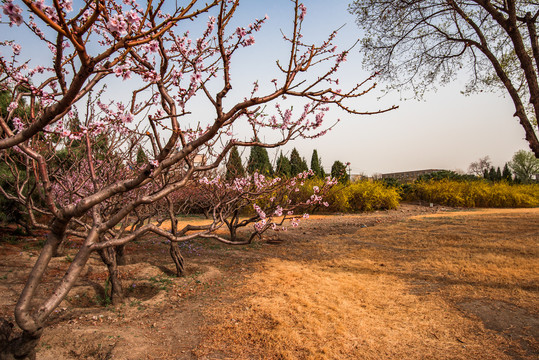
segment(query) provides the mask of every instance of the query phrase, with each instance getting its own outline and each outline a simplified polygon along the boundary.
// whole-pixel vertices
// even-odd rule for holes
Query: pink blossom
[[[13,101],[14,102],[11,102],[7,109],[8,112],[10,112],[16,109],[18,106],[17,102]]]
[[[337,61],[336,59],[337,64],[338,64],[347,60],[347,54],[348,53],[344,52],[342,53],[337,56]]]
[[[21,45],[17,44],[13,44],[12,46],[13,54],[15,55],[19,55],[21,50]]]
[[[65,9],[67,13],[73,11],[72,2],[72,0],[63,0],[59,2],[61,8]]]
[[[152,53],[158,52],[159,48],[159,44],[158,41],[154,40],[150,42],[149,43],[147,46],[147,50]]]
[[[198,72],[194,73],[191,77],[191,83],[197,83],[201,82],[202,78],[202,77],[201,73]]]
[[[267,220],[266,219],[262,219],[262,220],[254,224],[255,229],[259,232],[262,231],[267,222]]]
[[[245,28],[240,28],[239,26],[236,30],[236,33],[239,38],[241,38],[245,36],[246,36],[246,32]]]
[[[241,44],[245,47],[255,44],[253,43],[255,43],[255,39],[252,35]]]
[[[159,165],[159,161],[156,159],[150,161],[150,165],[153,167],[158,167]]]
[[[16,132],[19,132],[23,130],[24,126],[24,125],[20,119],[21,118],[15,117],[12,120],[13,124],[15,128]]]
[[[136,11],[132,10],[127,13],[126,19],[129,24],[137,26],[140,21],[140,19],[138,14]]]
[[[155,82],[159,80],[160,79],[160,75],[153,71],[147,71],[142,74],[143,76],[143,81],[148,82]]]
[[[307,9],[302,2],[300,5],[299,3],[299,8],[301,12],[299,16],[299,20],[302,21],[303,21],[307,11]]]
[[[12,4],[12,0],[7,0],[3,6],[3,13],[7,15],[10,19],[10,25],[11,27],[14,23],[18,26],[22,24],[23,20],[21,15],[22,11],[22,9],[17,5]]]
[[[108,23],[107,22],[107,27],[111,33],[116,33],[122,35],[128,34],[127,33],[127,24],[124,19],[123,15],[119,15],[115,14],[114,16],[110,17]]]
[[[261,219],[266,219],[266,215],[264,211],[256,204],[253,204],[253,206],[255,210]]]
[[[134,119],[134,115],[130,112],[126,112],[128,113],[123,114],[120,116],[120,120],[124,123],[131,123]]]
[[[44,2],[44,0],[36,0],[34,3],[34,4],[38,9],[43,11],[45,7]]]

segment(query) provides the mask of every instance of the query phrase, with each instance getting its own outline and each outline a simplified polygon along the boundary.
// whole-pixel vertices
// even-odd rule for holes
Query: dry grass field
[[[539,352],[539,209],[448,211],[405,205],[398,210],[358,215],[313,216],[298,228],[248,246],[230,247],[207,241],[195,241],[183,247],[188,269],[182,279],[171,278],[166,246],[149,238],[130,247],[131,263],[122,270],[129,297],[124,306],[105,307],[98,301],[105,274],[103,266],[94,258],[81,281],[53,319],[53,326],[45,333],[39,355],[44,359],[538,359]],[[0,292],[8,294],[1,303],[1,315],[8,316],[16,299],[15,295],[32,260],[32,249],[23,250],[19,245],[1,243]],[[57,260],[57,271],[65,265],[65,261]]]

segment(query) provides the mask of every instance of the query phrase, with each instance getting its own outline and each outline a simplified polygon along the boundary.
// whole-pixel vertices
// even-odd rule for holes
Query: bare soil
[[[38,359],[435,359],[538,359],[539,352],[539,209],[494,209],[459,211],[447,208],[404,205],[398,210],[355,215],[312,216],[297,228],[272,234],[249,245],[233,247],[204,239],[182,244],[182,252],[186,260],[186,275],[175,278],[167,244],[153,236],[139,240],[128,246],[128,265],[122,266],[121,273],[128,298],[123,305],[111,306],[104,295],[106,268],[96,256],[91,259],[79,282],[53,316],[39,346]],[[11,320],[17,296],[38,253],[43,234],[32,237],[15,236],[5,227],[0,233],[0,315]],[[54,259],[41,290],[49,291],[68,266],[78,246],[77,241],[70,241],[70,248],[64,257]]]

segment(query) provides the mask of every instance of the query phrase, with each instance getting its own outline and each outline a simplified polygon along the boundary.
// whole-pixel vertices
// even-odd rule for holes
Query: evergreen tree
[[[502,180],[502,175],[500,167],[497,167],[496,172],[496,181],[498,181],[498,182]]]
[[[507,181],[512,181],[512,174],[509,168],[508,163],[505,163],[502,174],[502,178]]]
[[[291,165],[289,159],[282,154],[282,151],[277,161],[276,168],[275,170],[276,174],[282,177],[290,177],[291,175]]]
[[[268,176],[273,176],[273,170],[269,158],[267,151],[264,147],[256,146],[252,146],[249,159],[248,161],[247,170],[251,175],[255,172]]]
[[[301,164],[300,168],[300,172],[306,171],[310,170],[309,169],[306,159],[303,157],[300,166]]]
[[[323,173],[323,169],[321,167],[320,162],[321,164],[321,160],[319,157],[316,149],[314,149],[312,154],[311,161],[311,169],[314,173],[316,177],[320,178],[324,177]]]
[[[340,183],[346,183],[349,181],[349,177],[346,170],[346,165],[339,161],[335,161],[332,166],[331,173],[332,178],[337,178]]]
[[[140,166],[141,165],[148,163],[148,158],[143,149],[142,146],[139,146],[136,157],[136,164]]]
[[[496,171],[494,167],[492,165],[491,167],[488,174],[488,179],[491,181],[496,181]]]
[[[245,177],[245,170],[242,164],[242,161],[238,150],[236,146],[231,149],[228,160],[226,164],[226,174],[225,176],[226,180],[230,180],[241,177]]]
[[[289,175],[294,176],[304,171],[308,171],[308,167],[306,161],[300,157],[299,153],[296,148],[294,148],[291,153],[290,160],[291,174]]]

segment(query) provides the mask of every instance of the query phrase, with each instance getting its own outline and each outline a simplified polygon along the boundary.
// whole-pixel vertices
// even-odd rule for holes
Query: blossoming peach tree
[[[0,193],[23,205],[33,226],[47,229],[46,241],[15,306],[15,320],[22,332],[12,333],[13,325],[4,320],[0,326],[0,353],[3,358],[32,358],[48,318],[72,288],[92,253],[99,252],[107,264],[115,262],[115,249],[146,233],[164,236],[174,244],[199,236],[212,237],[216,226],[189,232],[166,232],[153,224],[145,224],[134,230],[132,223],[137,211],[150,204],[163,202],[173,207],[172,195],[199,174],[216,169],[232,146],[253,146],[276,147],[298,137],[318,137],[332,127],[323,124],[324,116],[332,105],[353,114],[368,114],[351,108],[346,102],[357,98],[373,87],[364,81],[348,91],[336,90],[338,68],[346,59],[347,51],[337,52],[333,43],[336,31],[320,44],[305,44],[300,33],[307,8],[296,0],[292,1],[291,32],[283,37],[289,48],[286,59],[277,62],[275,79],[261,88],[255,78],[253,87],[240,97],[232,95],[232,61],[249,49],[267,18],[259,19],[244,27],[229,28],[240,0],[178,1],[175,8],[163,0],[148,1],[142,6],[135,0],[88,0],[80,2],[81,8],[75,9],[71,0],[2,0],[2,35],[8,38],[14,29],[25,29],[44,49],[40,50],[39,65],[21,58],[24,49],[12,39],[3,39],[0,61],[0,92],[10,100],[0,115],[0,156],[8,165],[12,175]],[[82,244],[69,267],[51,291],[38,295],[38,288],[51,260],[67,235],[83,238]],[[205,100],[212,111],[211,118],[191,123],[200,108],[193,105],[195,97]],[[306,102],[300,113],[295,113],[286,104],[285,98],[300,98]],[[151,155],[143,164],[133,156],[140,145]],[[259,132],[270,130],[278,136],[273,142],[261,142]],[[106,85],[122,80],[122,93],[106,91]],[[257,231],[273,225],[263,221],[262,209],[258,210]],[[201,22],[205,23],[197,38],[186,30]],[[240,139],[234,131],[242,125],[253,133]],[[249,201],[248,188],[236,188],[238,197]],[[196,161],[201,153],[205,161]],[[277,216],[278,208],[270,210]],[[268,114],[274,107],[275,115]]]
[[[199,180],[200,185],[199,189],[210,205],[213,222],[211,226],[217,228],[226,225],[230,237],[226,238],[213,232],[207,236],[227,244],[248,244],[268,230],[281,231],[288,230],[285,222],[289,220],[292,227],[298,226],[300,221],[309,217],[306,211],[318,205],[329,206],[324,197],[334,184],[338,183],[336,179],[327,178],[322,187],[314,186],[306,190],[312,194],[308,197],[294,200],[290,195],[299,191],[300,187],[307,186],[305,182],[308,178],[314,176],[314,172],[310,170],[301,173],[291,178],[269,178],[261,174],[255,173],[249,176],[236,178],[231,181],[226,181],[219,176],[209,179],[205,177]],[[238,237],[237,230],[253,223],[253,230],[250,235],[242,239]]]

